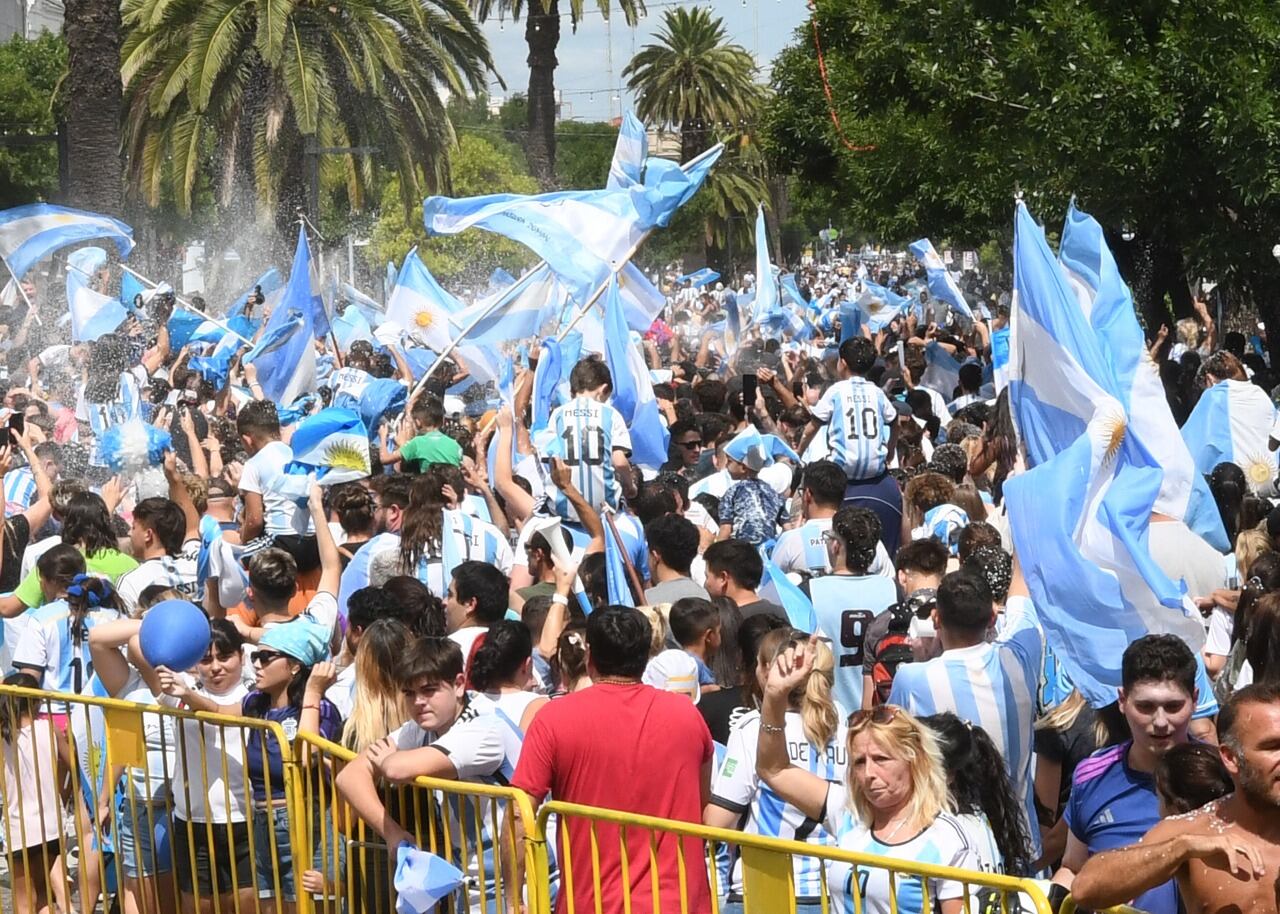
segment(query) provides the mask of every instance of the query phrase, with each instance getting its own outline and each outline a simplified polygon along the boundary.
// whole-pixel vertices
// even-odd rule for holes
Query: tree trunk
[[[681,150],[681,163],[687,162],[702,152],[707,148],[706,135],[706,130],[696,127],[692,118],[686,118],[680,126]]]
[[[556,106],[554,77],[557,64],[556,51],[560,36],[558,0],[550,0],[544,12],[541,3],[530,3],[526,11],[526,40],[528,47],[528,61],[529,71],[526,156],[531,173],[546,190],[555,187],[555,142]]]
[[[66,0],[64,20],[69,59],[65,90],[68,139],[68,198],[71,205],[114,216],[123,215],[123,171],[121,157],[122,84],[120,74],[121,52],[121,21],[119,0]]]

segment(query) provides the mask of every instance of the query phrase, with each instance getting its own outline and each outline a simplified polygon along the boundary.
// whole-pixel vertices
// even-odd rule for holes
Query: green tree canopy
[[[827,197],[828,211],[882,239],[902,241],[930,233],[974,245],[1010,231],[1014,191],[1022,189],[1033,212],[1056,230],[1071,194],[1113,234],[1113,248],[1149,307],[1169,293],[1177,306],[1185,305],[1187,271],[1213,276],[1232,289],[1253,293],[1267,307],[1280,300],[1280,271],[1270,253],[1280,232],[1280,15],[1268,0],[1108,3],[1097,0],[957,0],[940,5],[930,0],[818,0],[814,11],[842,136],[836,131],[823,89],[811,23],[806,23],[774,65],[776,100],[769,113],[767,135],[772,164],[806,182],[809,195]],[[1137,236],[1130,245],[1119,241],[1124,224]],[[875,148],[852,152],[845,143]]]
[[[0,47],[0,129],[7,135],[52,135],[57,127],[53,107],[55,90],[66,68],[67,58],[66,45],[60,37],[45,32],[31,41],[16,35]],[[0,208],[7,208],[50,198],[58,189],[58,155],[56,145],[52,142],[28,147],[0,147]]]

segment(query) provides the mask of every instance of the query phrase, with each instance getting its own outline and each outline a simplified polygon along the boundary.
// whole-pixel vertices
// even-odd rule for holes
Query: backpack
[[[914,661],[908,634],[912,613],[910,605],[901,603],[891,607],[888,633],[876,644],[871,675],[874,688],[873,705],[886,704],[890,693],[894,676],[899,666]]]

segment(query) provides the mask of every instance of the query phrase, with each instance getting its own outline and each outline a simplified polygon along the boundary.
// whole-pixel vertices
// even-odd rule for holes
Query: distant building
[[[62,0],[0,0],[0,41],[7,41],[15,35],[22,35],[27,38],[37,38],[42,31],[47,30],[56,34],[61,32],[63,23],[64,11]]]

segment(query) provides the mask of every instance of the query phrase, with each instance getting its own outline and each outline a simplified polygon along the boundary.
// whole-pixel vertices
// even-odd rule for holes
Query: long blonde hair
[[[357,753],[393,732],[412,716],[395,673],[412,639],[412,634],[403,623],[392,619],[380,619],[369,625],[362,633],[355,655],[355,687],[352,711],[344,725],[341,740],[343,746]]]
[[[940,813],[953,811],[954,805],[949,791],[943,752],[933,732],[903,708],[891,705],[883,705],[873,710],[859,713],[869,715],[865,723],[860,723],[854,714],[847,737],[849,760],[846,777],[850,810],[869,828],[873,822],[873,809],[868,801],[857,788],[853,776],[855,765],[853,747],[855,736],[867,732],[886,752],[909,763],[912,789],[908,810],[912,820],[931,823]]]
[[[804,732],[810,743],[819,748],[828,746],[839,729],[840,715],[832,696],[834,677],[834,655],[825,642],[817,641],[811,671],[803,686],[795,689],[789,697],[789,706],[800,713]],[[795,642],[807,640],[808,635],[790,627],[768,631],[761,639],[757,654],[767,659],[770,667],[778,656]]]
[[[1249,570],[1257,558],[1264,553],[1272,550],[1271,540],[1264,529],[1253,529],[1243,530],[1237,535],[1234,552],[1236,563],[1237,574],[1242,582],[1247,579]]]

